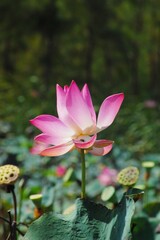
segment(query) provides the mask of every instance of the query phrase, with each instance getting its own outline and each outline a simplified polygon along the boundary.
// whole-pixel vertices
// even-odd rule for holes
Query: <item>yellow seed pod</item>
[[[119,172],[119,173],[117,177],[117,181],[121,184],[125,186],[130,186],[136,183],[138,179],[139,175],[139,171],[138,168],[131,166],[128,167],[123,169]]]
[[[0,185],[6,184],[6,185],[14,183],[17,179],[19,175],[20,171],[19,168],[13,165],[7,164],[9,165],[4,165],[0,167]]]

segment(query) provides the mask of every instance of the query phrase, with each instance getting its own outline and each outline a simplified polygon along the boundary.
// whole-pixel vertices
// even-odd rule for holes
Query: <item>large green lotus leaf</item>
[[[159,225],[160,221],[160,220],[157,216],[157,218],[150,218],[147,216],[142,216],[138,217],[135,217],[133,220],[133,222],[135,226],[133,230],[133,240],[137,240],[141,239],[148,240],[160,240],[160,234],[158,230]]]
[[[143,209],[145,213],[147,213],[148,216],[152,217],[156,217],[157,214],[160,213],[160,201],[156,201],[158,202],[151,202],[145,205]]]
[[[27,232],[24,238],[26,240],[63,240],[61,239],[70,240],[127,240],[131,239],[130,227],[131,221],[135,208],[134,200],[132,198],[124,196],[119,204],[112,210],[107,209],[106,207],[100,204],[96,204],[87,200],[77,199],[76,202],[76,206],[75,210],[71,213],[67,215],[63,215],[52,213],[47,213],[32,223]]]

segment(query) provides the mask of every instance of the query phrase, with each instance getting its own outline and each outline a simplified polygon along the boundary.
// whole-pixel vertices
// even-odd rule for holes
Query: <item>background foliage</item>
[[[0,4],[0,29],[1,33],[0,38],[0,67],[1,109],[2,120],[6,120],[12,123],[14,132],[20,132],[24,131],[24,127],[28,126],[28,119],[39,113],[46,112],[55,112],[55,105],[54,92],[56,83],[63,84],[69,84],[73,78],[81,85],[87,82],[92,91],[94,99],[94,103],[99,105],[103,98],[108,95],[115,92],[125,92],[126,100],[126,105],[130,100],[135,103],[140,100],[153,99],[159,101],[159,92],[160,84],[158,70],[160,66],[160,36],[159,27],[160,17],[158,13],[160,3],[158,1],[142,0],[131,1],[127,0],[123,1],[93,1],[89,0],[85,1],[56,0],[55,1],[43,0],[40,3],[35,0],[17,0],[13,2],[2,0]]]

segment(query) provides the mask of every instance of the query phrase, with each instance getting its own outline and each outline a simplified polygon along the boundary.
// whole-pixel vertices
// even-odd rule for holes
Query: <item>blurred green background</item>
[[[42,158],[29,155],[29,150],[33,142],[33,136],[38,132],[29,124],[29,120],[40,114],[44,113],[56,115],[56,103],[55,84],[68,85],[73,78],[81,88],[84,83],[88,83],[96,110],[98,111],[101,102],[108,96],[114,93],[124,92],[125,96],[124,102],[117,117],[112,125],[102,133],[102,137],[116,141],[113,150],[107,157],[100,159],[89,156],[88,167],[90,162],[92,167],[89,173],[88,180],[96,179],[100,171],[94,173],[97,163],[106,164],[119,170],[126,166],[132,164],[141,169],[142,161],[151,161],[155,162],[150,184],[151,193],[148,202],[159,198],[160,187],[159,178],[160,149],[159,144],[160,120],[160,79],[159,75],[160,63],[160,1],[154,0],[118,0],[103,0],[99,1],[93,0],[43,0],[39,1],[35,0],[0,0],[0,144],[0,165],[7,163],[15,164],[21,167],[22,175],[25,180],[27,187],[23,197],[27,203],[29,195],[41,191],[42,186],[45,186],[44,192],[49,199],[53,197],[48,191],[52,185],[57,186],[54,174],[55,166],[61,162],[68,168],[75,167],[77,157],[75,153],[55,159]],[[74,199],[80,194],[75,192],[76,186],[73,191],[67,188],[61,192],[61,202],[64,194],[69,195],[69,199]],[[1,216],[9,206],[7,201],[3,200],[5,207],[0,204]],[[31,208],[24,204],[23,208],[27,209],[21,219],[23,221]],[[42,184],[38,183],[43,176],[44,178]],[[139,182],[144,183],[142,175]],[[96,192],[94,198],[100,195]],[[79,182],[81,177],[77,177]]]
[[[95,105],[99,105],[105,97],[113,93],[120,92],[124,92],[126,97],[125,100],[124,108],[131,103],[135,108],[137,103],[143,102],[149,99],[160,101],[160,96],[159,92],[160,86],[159,72],[160,64],[160,18],[159,11],[160,5],[159,1],[153,0],[139,0],[131,1],[127,0],[119,1],[114,0],[110,1],[77,0],[73,1],[69,0],[44,0],[40,1],[32,0],[17,0],[13,1],[5,0],[0,0],[0,85],[1,93],[0,95],[1,121],[10,123],[12,133],[23,133],[28,125],[28,119],[32,118],[36,115],[42,113],[55,113],[55,84],[58,83],[62,85],[69,84],[73,78],[81,87],[86,81],[91,90]],[[151,115],[151,120],[156,121],[155,117]]]

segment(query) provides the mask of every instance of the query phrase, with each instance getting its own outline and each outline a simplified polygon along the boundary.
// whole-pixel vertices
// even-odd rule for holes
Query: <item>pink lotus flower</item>
[[[68,169],[64,166],[60,165],[58,167],[57,165],[56,171],[56,175],[59,177],[63,177],[67,170]]]
[[[76,83],[72,81],[71,85],[62,87],[57,84],[57,90],[56,88],[57,98],[57,106],[58,118],[54,116],[45,114],[38,116],[29,122],[42,131],[42,133],[35,137],[35,146],[30,150],[34,154],[39,154],[45,156],[57,156],[62,155],[76,148],[79,149],[84,149],[86,154],[88,152],[94,155],[101,156],[107,154],[112,148],[113,141],[109,140],[97,140],[97,134],[103,130],[111,125],[117,114],[124,98],[124,94],[123,93],[111,95],[104,100],[100,108],[99,113],[97,119],[90,94],[87,84],[85,84],[82,90],[79,89]]]
[[[144,106],[147,108],[156,108],[157,106],[157,102],[155,100],[149,99],[144,102]]]
[[[105,186],[111,185],[115,185],[115,184],[117,180],[117,174],[118,174],[116,170],[115,169],[111,169],[111,168],[106,167],[104,168],[103,168],[99,176],[98,177],[100,183]]]

